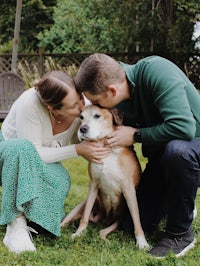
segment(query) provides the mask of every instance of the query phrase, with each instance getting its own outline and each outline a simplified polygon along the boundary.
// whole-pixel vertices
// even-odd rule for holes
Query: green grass
[[[34,236],[34,243],[37,249],[36,253],[25,252],[19,255],[11,253],[9,253],[2,243],[0,246],[0,265],[5,266],[17,265],[36,266],[60,265],[87,266],[141,266],[196,266],[200,264],[200,260],[199,256],[200,252],[200,214],[192,225],[195,232],[197,240],[196,248],[190,251],[185,257],[177,259],[172,255],[162,260],[158,260],[150,257],[146,251],[138,250],[135,246],[134,237],[119,231],[113,233],[108,236],[108,242],[101,240],[99,236],[99,231],[102,227],[97,225],[89,224],[88,228],[83,236],[73,241],[70,239],[70,235],[76,230],[78,223],[71,224],[68,228],[62,229],[62,235],[58,238],[52,238],[51,236],[42,234]],[[87,162],[84,159],[80,158],[78,159],[74,159],[63,162],[71,174],[72,182],[72,186],[69,194],[66,200],[65,207],[66,214],[78,203],[86,197],[88,186]],[[152,245],[160,234],[157,232],[153,235],[147,236],[148,242]],[[2,241],[5,232],[6,226],[0,226],[0,237]],[[138,155],[143,169],[145,165],[145,160],[138,151]],[[197,201],[197,207],[200,211],[199,194],[198,192]],[[164,224],[160,228],[162,231]]]

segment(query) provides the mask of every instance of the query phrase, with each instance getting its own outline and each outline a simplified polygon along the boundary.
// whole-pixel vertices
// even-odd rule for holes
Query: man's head
[[[83,92],[88,99],[94,104],[98,104],[104,107],[111,108],[113,107],[126,98],[128,98],[127,93],[128,88],[125,71],[116,60],[109,56],[104,54],[96,53],[86,58],[82,63],[75,78],[75,85],[78,91]]]

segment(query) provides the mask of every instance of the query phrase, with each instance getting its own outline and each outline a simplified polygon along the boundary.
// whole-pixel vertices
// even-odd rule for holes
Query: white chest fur
[[[121,190],[122,186],[121,185],[121,181],[123,177],[122,175],[123,175],[121,168],[119,167],[118,156],[117,152],[112,152],[111,155],[103,159],[103,164],[91,163],[90,167],[92,178],[97,184],[97,185],[99,189],[99,194],[100,196],[105,209],[108,212],[112,209],[117,207],[121,198],[122,191]]]

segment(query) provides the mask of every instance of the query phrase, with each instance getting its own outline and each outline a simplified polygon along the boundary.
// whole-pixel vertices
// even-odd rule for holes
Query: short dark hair
[[[54,70],[42,75],[44,76],[33,84],[38,92],[41,99],[45,104],[50,106],[54,109],[59,109],[63,106],[62,101],[68,93],[71,88],[75,88],[75,85],[73,80],[66,72]]]
[[[96,95],[106,91],[107,87],[112,84],[123,80],[125,76],[125,72],[118,62],[114,59],[108,55],[99,53],[95,53],[86,58],[81,64],[79,69],[75,78],[75,83],[76,89],[80,92],[88,91],[92,94]]]

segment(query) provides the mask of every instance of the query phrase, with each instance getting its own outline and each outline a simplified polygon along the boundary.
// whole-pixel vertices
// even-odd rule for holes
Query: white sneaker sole
[[[195,238],[192,243],[183,249],[180,253],[176,254],[176,256],[177,258],[183,256],[190,250],[195,247],[196,242],[197,242]]]

